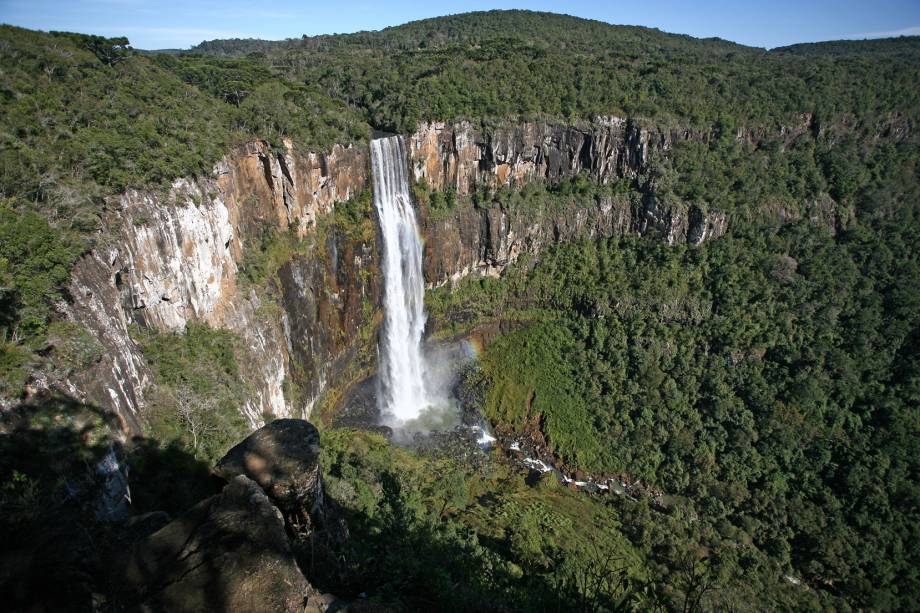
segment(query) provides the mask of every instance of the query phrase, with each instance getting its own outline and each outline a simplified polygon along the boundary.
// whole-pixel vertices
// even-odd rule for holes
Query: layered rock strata
[[[468,122],[423,124],[410,140],[411,169],[416,181],[435,191],[452,191],[462,203],[478,191],[520,188],[533,181],[555,184],[583,173],[602,185],[635,178],[647,172],[651,155],[666,156],[677,140],[707,140],[711,135],[687,130],[646,129],[622,118],[608,117],[570,126],[539,121],[485,130]],[[425,271],[429,286],[440,285],[473,273],[497,276],[522,253],[536,254],[547,244],[582,237],[652,234],[671,244],[686,242],[698,244],[726,233],[729,218],[723,213],[700,205],[662,199],[649,190],[638,202],[624,197],[605,197],[576,202],[560,211],[516,210],[500,206],[483,207],[459,206],[451,216],[425,217],[426,252]]]

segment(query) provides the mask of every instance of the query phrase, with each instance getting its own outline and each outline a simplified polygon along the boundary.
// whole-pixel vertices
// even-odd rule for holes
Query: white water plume
[[[422,269],[422,244],[409,194],[407,159],[402,137],[394,136],[371,141],[371,157],[374,189],[373,198],[380,224],[383,241],[384,321],[379,348],[378,399],[381,415],[386,422],[399,426],[419,419],[430,404],[424,380],[426,370],[421,345],[426,318],[424,310],[424,279]]]

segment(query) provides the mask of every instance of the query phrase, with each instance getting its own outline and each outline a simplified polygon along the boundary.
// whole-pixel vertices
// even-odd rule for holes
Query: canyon
[[[422,20],[373,32],[263,40],[217,39],[187,50],[140,51],[125,38],[0,26],[0,141],[0,479],[0,525],[7,537],[0,593],[11,609],[338,610],[727,610],[751,605],[787,610],[901,610],[917,602],[915,436],[920,308],[917,121],[920,39],[833,41],[769,49],[547,13],[488,11]]]
[[[202,322],[237,333],[246,349],[242,375],[254,392],[241,409],[254,428],[266,417],[308,416],[328,390],[356,376],[355,362],[360,353],[371,354],[382,301],[380,236],[356,238],[323,221],[339,206],[370,188],[370,160],[366,147],[336,145],[327,153],[300,152],[287,140],[282,151],[258,140],[235,148],[205,177],[176,179],[167,191],[129,191],[108,201],[106,222],[111,239],[80,260],[72,273],[71,304],[61,305],[68,318],[85,326],[105,351],[98,364],[62,383],[69,393],[118,412],[127,431],[135,431],[153,375],[130,332],[135,324],[166,332],[181,332],[189,322]],[[659,198],[652,185],[639,184],[642,200],[606,196],[554,211],[536,212],[499,206],[475,206],[470,197],[479,191],[521,188],[535,181],[552,185],[583,174],[596,183],[636,182],[647,172],[651,156],[666,156],[677,140],[708,140],[712,135],[680,129],[646,128],[623,118],[608,117],[570,125],[541,122],[479,126],[466,121],[421,123],[416,132],[405,137],[411,183],[434,191],[454,193],[459,203],[446,214],[437,215],[420,205],[424,279],[429,288],[457,282],[466,275],[499,275],[523,253],[535,255],[553,242],[618,235],[650,235],[671,244],[698,244],[724,235],[730,223],[729,215],[715,206]],[[294,254],[260,285],[240,273],[248,253],[279,232],[311,245],[311,249]],[[807,116],[801,126],[781,129],[789,139],[809,129]],[[823,213],[823,223],[833,223],[833,211]],[[758,133],[739,134],[738,139],[757,139]]]

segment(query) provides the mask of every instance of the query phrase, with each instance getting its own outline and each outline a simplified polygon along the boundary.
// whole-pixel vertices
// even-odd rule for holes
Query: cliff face
[[[317,249],[301,266],[310,270],[311,283],[301,288],[293,277],[283,275],[269,282],[277,283],[286,303],[280,311],[240,278],[239,267],[246,250],[257,246],[267,232],[292,230],[302,237],[310,233],[319,217],[367,186],[367,162],[364,150],[336,146],[330,155],[298,154],[289,146],[279,154],[263,143],[251,143],[227,156],[208,179],[175,181],[167,193],[129,191],[110,204],[113,211],[107,223],[115,237],[111,248],[93,253],[78,264],[73,273],[71,317],[86,326],[107,350],[102,362],[75,383],[84,396],[115,409],[132,425],[151,375],[128,330],[135,322],[164,331],[182,331],[190,321],[201,321],[237,332],[251,358],[241,365],[245,377],[255,390],[255,398],[242,409],[254,425],[264,413],[283,416],[307,412],[308,406],[290,406],[281,390],[292,369],[292,354],[296,354],[302,379],[324,380],[329,365],[348,345],[333,328],[349,329],[363,312],[354,308],[353,292],[360,299],[374,287],[365,288],[363,278],[376,276],[363,271],[376,265],[373,247],[364,245],[361,254],[340,267],[336,250]],[[328,334],[307,339],[289,321],[302,321],[310,303]],[[340,286],[337,292],[325,291],[334,285]]]
[[[333,231],[324,238],[324,257],[295,256],[279,269],[279,280],[282,291],[283,325],[289,360],[296,366],[288,369],[292,379],[305,394],[302,411],[307,416],[330,384],[337,380],[347,369],[365,342],[370,341],[376,310],[381,302],[382,290],[377,245],[353,241],[343,234]]]
[[[621,118],[609,117],[578,125],[562,125],[540,122],[483,130],[467,122],[423,124],[410,140],[410,162],[414,179],[437,191],[452,190],[461,199],[481,189],[519,188],[534,180],[556,183],[584,172],[601,184],[637,177],[647,170],[651,153],[667,155],[676,139],[706,140],[710,135],[683,130],[646,130]],[[538,253],[546,244],[575,238],[632,234],[657,236],[671,244],[686,242],[696,244],[725,234],[729,221],[724,213],[707,210],[701,206],[663,200],[650,192],[637,202],[624,197],[603,197],[552,212],[539,212],[494,206],[489,208],[459,207],[455,214],[441,219],[424,218],[426,240],[425,269],[427,282],[436,286],[472,273],[498,275],[522,253]]]
[[[69,316],[87,327],[107,351],[95,368],[74,378],[72,393],[115,409],[133,427],[152,374],[128,331],[133,322],[163,331],[181,331],[193,320],[236,331],[248,353],[241,370],[256,394],[242,409],[255,426],[266,412],[276,416],[307,416],[318,397],[344,372],[362,346],[371,342],[375,315],[380,306],[379,240],[362,240],[321,223],[321,218],[370,184],[367,149],[336,146],[328,155],[296,152],[290,145],[275,152],[266,143],[254,142],[238,148],[219,163],[210,177],[176,180],[166,193],[130,191],[109,202],[108,227],[115,240],[81,260],[73,272]],[[601,184],[634,178],[646,172],[651,153],[667,154],[676,139],[705,139],[709,135],[678,131],[649,131],[616,117],[578,125],[528,123],[488,130],[464,122],[423,124],[408,140],[413,179],[437,190],[452,190],[462,199],[482,188],[521,187],[534,179],[554,183],[584,171]],[[467,201],[447,215],[435,218],[422,206],[426,280],[432,286],[471,274],[498,274],[524,252],[537,254],[546,244],[583,237],[649,233],[671,243],[699,243],[726,233],[728,217],[700,206],[660,200],[651,191],[643,197],[607,196],[539,212],[504,207],[476,208]],[[248,250],[257,248],[268,233],[288,231],[315,242],[311,251],[290,257],[268,281],[268,299],[262,286],[254,286],[239,274]]]
[[[608,117],[589,124],[571,125],[532,122],[486,130],[480,129],[467,122],[422,124],[410,140],[410,156],[415,177],[438,191],[452,189],[461,197],[471,194],[479,187],[519,187],[536,178],[555,182],[586,170],[594,179],[606,183],[617,178],[636,175],[645,169],[650,147],[669,149],[673,135],[658,132],[652,133],[620,118]]]

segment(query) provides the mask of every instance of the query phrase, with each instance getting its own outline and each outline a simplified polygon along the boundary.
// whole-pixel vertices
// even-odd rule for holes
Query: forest
[[[354,537],[346,550],[309,552],[311,580],[325,590],[409,610],[912,610],[920,599],[920,442],[920,217],[920,143],[920,38],[819,43],[767,50],[543,13],[500,11],[424,20],[376,32],[294,38],[284,41],[216,40],[182,51],[135,50],[126,38],[0,28],[0,399],[22,399],[38,371],[63,379],[97,361],[103,347],[65,316],[71,267],[84,255],[111,245],[118,195],[130,189],[165,190],[176,177],[209,175],[225,153],[256,138],[279,150],[287,139],[302,151],[328,151],[334,142],[364,146],[375,131],[409,133],[422,121],[469,120],[484,128],[539,118],[577,125],[605,116],[704,134],[651,157],[644,173],[603,185],[582,174],[554,185],[539,180],[519,189],[482,190],[465,199],[415,183],[413,196],[428,220],[444,220],[465,209],[523,210],[550,216],[616,196],[637,207],[651,197],[724,212],[732,219],[727,236],[696,246],[634,236],[608,236],[551,245],[537,257],[523,256],[499,278],[472,276],[425,294],[434,338],[455,338],[497,321],[507,333],[493,340],[462,381],[492,426],[521,430],[536,419],[554,455],[568,470],[644,482],[656,497],[597,496],[568,490],[549,476],[524,475],[498,453],[474,463],[395,447],[378,434],[324,427],[322,452],[329,494],[343,506]],[[206,471],[248,430],[238,404],[253,393],[239,377],[248,350],[234,333],[193,322],[180,334],[130,328],[155,378],[140,437],[128,447],[138,512],[178,512],[214,492]],[[21,441],[0,435],[0,528],[21,548],[50,524],[80,529],[41,536],[36,565],[86,596],[79,555],[55,557],[55,538],[79,551],[105,545],[83,538],[102,527],[75,511],[56,469],[80,471],[99,417],[58,419],[86,425],[86,435]],[[239,261],[241,284],[270,298],[280,266],[324,242],[275,231],[247,250]],[[317,236],[331,230],[368,244],[376,239],[370,193],[365,190],[316,225]],[[1,592],[17,603],[16,582],[0,576]],[[79,414],[71,401],[56,400],[48,410]]]
[[[669,246],[651,239],[615,238],[558,245],[535,261],[522,260],[501,279],[465,279],[457,290],[440,289],[429,297],[429,310],[449,335],[498,319],[515,331],[490,344],[473,379],[485,391],[481,404],[493,423],[524,425],[537,414],[553,449],[574,470],[627,476],[661,488],[668,513],[694,518],[694,542],[712,551],[738,548],[730,564],[742,569],[768,563],[801,571],[812,585],[822,585],[854,606],[881,609],[905,607],[915,599],[916,438],[914,430],[920,389],[917,368],[920,268],[916,247],[918,183],[915,148],[883,146],[847,156],[845,148],[814,150],[791,160],[799,172],[747,172],[748,168],[770,168],[751,154],[722,165],[719,143],[685,158],[677,151],[661,172],[678,171],[671,193],[691,200],[731,193],[741,210],[752,196],[803,201],[825,191],[853,207],[843,227],[814,218],[783,224],[752,221],[701,247]],[[570,199],[599,198],[598,189],[573,184],[493,194],[457,206],[547,207]],[[719,178],[729,179],[738,170],[736,182],[722,193]]]

